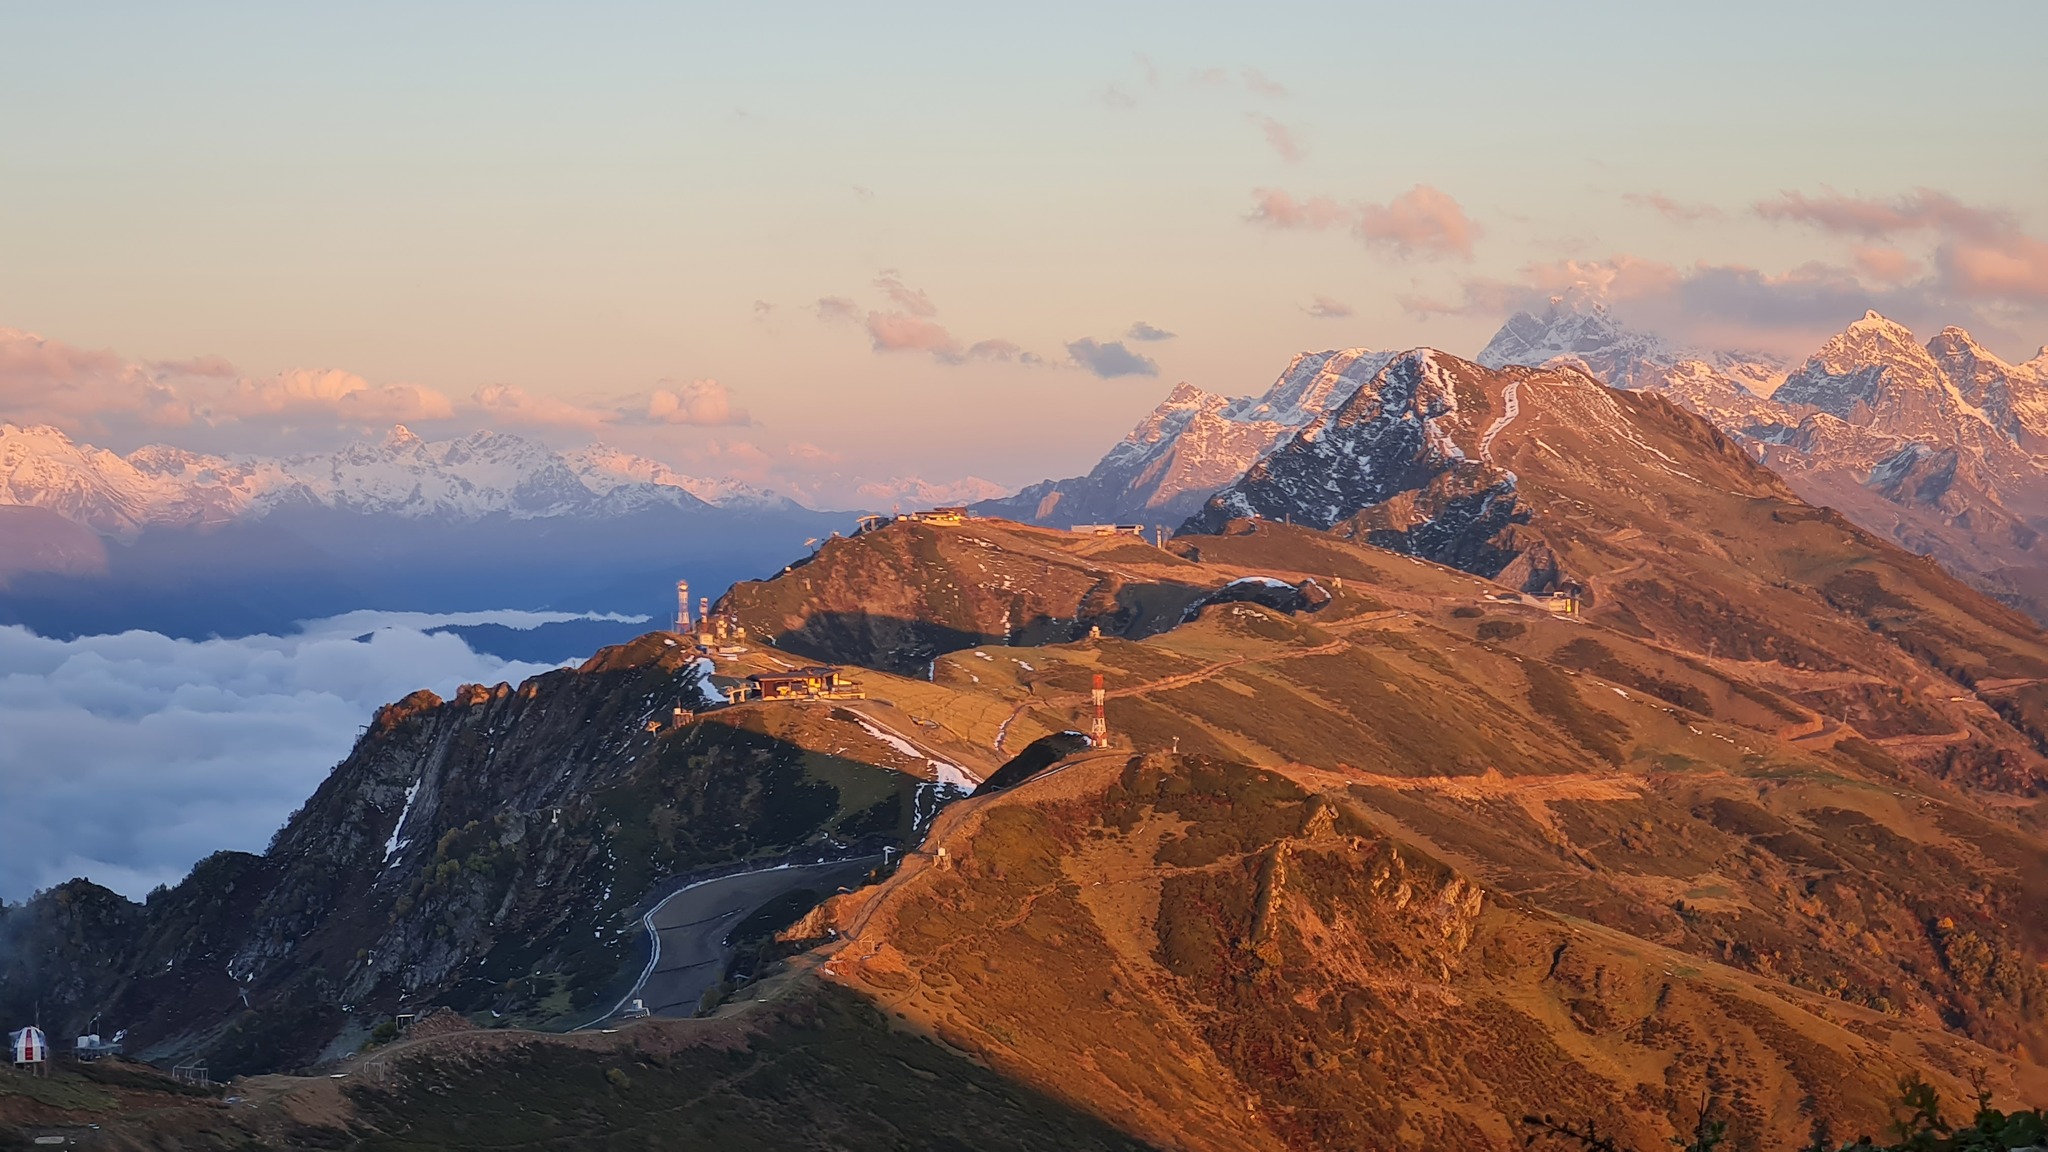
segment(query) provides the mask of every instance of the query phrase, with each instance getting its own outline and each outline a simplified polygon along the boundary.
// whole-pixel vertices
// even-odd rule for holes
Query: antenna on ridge
[[[1093,676],[1092,695],[1094,715],[1091,737],[1091,743],[1098,748],[1105,746],[1107,738],[1104,679],[1102,674],[1098,673]]]

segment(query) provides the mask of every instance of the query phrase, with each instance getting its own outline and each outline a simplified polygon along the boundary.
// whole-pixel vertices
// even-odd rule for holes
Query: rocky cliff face
[[[858,842],[897,843],[911,834],[918,778],[883,766],[893,761],[858,725],[798,713],[739,709],[670,729],[672,709],[707,707],[698,666],[671,637],[655,634],[521,685],[469,686],[448,701],[421,692],[381,710],[363,738],[260,856],[225,852],[202,863],[185,881],[137,906],[81,881],[0,913],[0,1004],[12,1017],[40,1000],[47,1023],[80,1028],[94,1013],[131,1031],[130,1051],[209,1060],[218,1073],[290,1067],[353,1049],[388,1014],[439,1003],[537,1024],[599,1014],[644,949],[634,906],[659,880],[691,870],[808,845],[832,852]],[[812,752],[813,737],[787,724],[826,724],[835,753]]]
[[[1462,509],[1501,495],[1511,507],[1514,476],[1494,467],[1475,450],[1492,414],[1506,402],[1488,394],[1474,365],[1424,349],[1397,357],[1333,411],[1317,419],[1216,496],[1187,524],[1187,530],[1214,531],[1232,519],[1257,516],[1328,528],[1364,509],[1381,506],[1398,496],[1416,494],[1436,512],[1462,522],[1468,518]],[[1406,528],[1421,526],[1410,516]]]

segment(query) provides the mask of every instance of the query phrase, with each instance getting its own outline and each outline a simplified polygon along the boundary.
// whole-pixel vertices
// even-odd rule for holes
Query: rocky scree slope
[[[591,1014],[645,951],[634,905],[657,881],[693,870],[806,847],[828,852],[909,839],[921,778],[892,768],[890,752],[856,723],[804,712],[737,709],[655,732],[674,707],[706,708],[698,665],[672,637],[657,633],[518,686],[469,686],[447,701],[423,691],[381,710],[364,737],[260,855],[220,852],[141,906],[80,880],[0,911],[0,1007],[11,1019],[39,1005],[46,1024],[80,1030],[93,1015],[129,1030],[131,1053],[210,1061],[216,1075],[297,1067],[353,1049],[389,1014],[437,1003],[539,1025]]]

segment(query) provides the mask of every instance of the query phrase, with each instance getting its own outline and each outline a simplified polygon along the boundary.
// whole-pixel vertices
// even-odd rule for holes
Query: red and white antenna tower
[[[1093,676],[1092,696],[1094,713],[1091,741],[1094,746],[1101,747],[1106,744],[1107,732],[1106,724],[1104,678],[1099,672]]]

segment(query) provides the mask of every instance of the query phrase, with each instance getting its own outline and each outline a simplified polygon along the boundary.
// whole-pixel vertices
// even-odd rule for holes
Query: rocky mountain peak
[[[1481,365],[1498,368],[1509,364],[1540,365],[1559,357],[1571,357],[1585,364],[1594,374],[1618,386],[1631,387],[1644,377],[1646,368],[1669,366],[1685,356],[1654,335],[1625,328],[1613,318],[1606,303],[1589,286],[1577,286],[1563,294],[1552,296],[1542,312],[1521,311],[1510,317],[1475,359]]]
[[[1174,524],[1192,514],[1211,493],[1231,481],[1286,438],[1346,401],[1391,359],[1391,354],[1355,348],[1297,354],[1263,395],[1232,400],[1183,382],[1103,457],[1086,476],[1040,482],[1007,497],[975,504],[978,513],[1055,526],[1087,522]]]
[[[1781,403],[1814,407],[1857,424],[1882,424],[1900,435],[1934,435],[1945,414],[1933,410],[1951,407],[1942,394],[1954,389],[1929,349],[1919,344],[1910,330],[1872,310],[1827,341],[1800,369],[1790,375],[1774,397]]]
[[[1920,347],[1911,330],[1873,310],[1867,310],[1863,317],[1853,322],[1824,344],[1816,356],[1824,358],[1849,352],[1864,352],[1880,351],[1910,356],[1905,349]]]
[[[1302,426],[1348,399],[1387,362],[1390,356],[1364,347],[1297,354],[1267,392],[1254,401],[1242,402],[1232,408],[1232,418],[1242,420],[1262,420],[1293,427]]]

